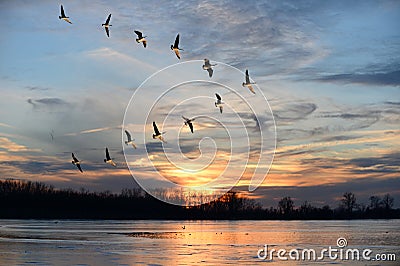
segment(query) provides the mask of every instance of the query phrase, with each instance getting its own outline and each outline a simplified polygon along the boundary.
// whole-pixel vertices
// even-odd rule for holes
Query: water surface
[[[341,221],[187,221],[143,220],[138,221],[80,220],[0,220],[0,265],[171,265],[227,265],[231,264],[250,265],[308,265],[312,263],[342,265],[400,265],[400,220],[363,220]],[[288,251],[295,249],[301,253],[303,249],[315,249],[318,255],[323,248],[338,248],[336,240],[341,237],[346,239],[348,248],[363,250],[368,248],[372,250],[371,257],[378,253],[396,254],[397,262],[331,260],[327,254],[317,262],[288,260],[282,262],[276,255],[272,260],[269,256],[264,260],[258,259],[257,252],[267,244],[269,249],[284,249]]]

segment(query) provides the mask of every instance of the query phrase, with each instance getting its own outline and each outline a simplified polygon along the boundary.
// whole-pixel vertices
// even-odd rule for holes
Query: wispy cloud
[[[86,134],[102,132],[110,130],[119,129],[123,128],[121,127],[123,126],[114,126],[112,127],[105,127],[90,129],[84,130],[74,133],[67,133],[63,135],[66,136],[75,136],[81,134]]]
[[[60,98],[47,98],[33,99],[29,98],[27,101],[27,103],[31,104],[34,109],[46,108],[52,110],[56,109],[54,108],[65,107],[69,105],[69,103],[64,100]]]

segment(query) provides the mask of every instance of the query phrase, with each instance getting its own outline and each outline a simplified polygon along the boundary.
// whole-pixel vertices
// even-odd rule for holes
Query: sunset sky
[[[395,206],[400,207],[400,47],[400,1],[394,1],[111,1],[0,1],[0,91],[0,179],[10,178],[45,182],[59,188],[84,188],[94,191],[117,191],[136,186],[125,161],[121,137],[124,114],[127,108],[126,126],[137,140],[138,150],[124,148],[130,159],[129,163],[136,173],[147,180],[157,179],[147,163],[146,146],[153,162],[174,182],[185,184],[201,183],[223,171],[228,157],[232,156],[235,166],[246,159],[249,153],[247,139],[255,144],[260,130],[266,133],[268,150],[274,146],[273,116],[276,126],[276,152],[270,171],[262,186],[249,195],[257,199],[266,206],[274,205],[282,197],[290,195],[298,206],[305,200],[319,206],[325,204],[337,206],[337,201],[345,191],[351,191],[365,204],[369,196],[390,193],[395,199]],[[188,157],[199,156],[198,145],[202,138],[213,138],[201,141],[204,154],[218,153],[210,167],[194,176],[180,172],[160,156],[161,143],[151,139],[153,119],[158,125],[168,142],[164,147],[170,157],[180,164],[180,150]],[[151,112],[148,123],[143,123],[154,102],[163,92],[179,82],[200,79],[230,85],[261,112],[258,124],[242,100],[218,84],[194,83],[178,87],[175,94],[165,96]],[[235,149],[230,155],[226,133],[215,120],[197,118],[193,136],[183,124],[180,114],[190,117],[201,115],[218,119],[232,127],[231,140]],[[256,96],[241,86],[246,68],[257,85]],[[201,68],[204,57],[218,63],[212,79]],[[222,116],[214,105],[214,92],[220,92],[227,105]],[[182,60],[177,59],[169,47],[179,32]],[[180,62],[184,62],[158,75],[158,82],[141,85],[153,73]],[[135,42],[134,29],[142,31],[148,40],[147,49]],[[119,167],[113,168],[103,162],[106,145]],[[71,151],[82,161],[83,175],[71,163]],[[112,14],[109,39],[100,25]],[[73,24],[58,19],[61,3]],[[237,190],[248,191],[249,177],[238,182]],[[267,156],[258,167],[266,170],[272,158]],[[243,138],[239,128],[244,126],[250,133],[249,138]],[[229,173],[239,179],[241,172],[237,167]],[[174,112],[164,126],[163,121],[173,108]],[[131,96],[137,104],[127,109]],[[262,98],[262,93],[268,101],[272,114]],[[178,139],[181,146],[173,147]]]

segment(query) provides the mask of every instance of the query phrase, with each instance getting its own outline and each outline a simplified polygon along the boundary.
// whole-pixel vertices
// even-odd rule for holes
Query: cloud
[[[31,91],[47,91],[52,89],[47,87],[33,86],[26,86],[27,89]]]
[[[317,81],[330,82],[347,83],[351,83],[369,85],[377,85],[396,86],[400,86],[400,70],[393,71],[384,73],[353,73],[337,74],[322,76],[316,79]]]
[[[336,199],[341,197],[344,193],[349,191],[355,193],[358,203],[362,203],[367,204],[370,196],[375,195],[383,195],[388,193],[395,197],[395,205],[400,207],[400,193],[397,188],[400,186],[400,179],[398,175],[397,178],[392,178],[384,179],[377,177],[360,178],[355,180],[348,180],[345,182],[332,184],[301,186],[268,186],[260,187],[254,192],[251,195],[255,197],[265,206],[277,206],[280,199],[289,195],[295,202],[295,206],[299,206],[306,200],[313,205],[320,207],[327,204],[334,208],[338,207],[339,201]],[[240,190],[247,191],[247,187],[238,187],[235,189]]]
[[[104,127],[91,129],[83,130],[77,133],[67,133],[63,135],[66,136],[75,136],[80,134],[84,134],[95,133],[106,131],[116,129],[120,129],[123,127],[121,126],[115,126],[113,127]]]
[[[383,173],[387,172],[392,173],[400,173],[400,152],[396,152],[381,156],[363,157],[350,159],[349,163],[355,166],[351,171],[355,173]]]
[[[27,101],[28,103],[32,105],[34,109],[43,109],[48,108],[46,109],[54,110],[55,108],[66,107],[70,105],[69,103],[62,99],[58,98],[48,98],[32,99],[30,97]]]
[[[1,123],[0,121],[0,126],[10,128],[15,128],[15,127],[5,123]]]
[[[299,102],[301,103],[285,103],[279,106],[274,111],[274,115],[277,123],[284,122],[291,122],[305,119],[317,109],[317,105],[314,103],[303,103]]]
[[[39,151],[36,149],[31,149],[23,145],[18,144],[14,142],[9,139],[4,137],[0,137],[0,150],[3,149],[10,152],[15,152],[34,151]]]

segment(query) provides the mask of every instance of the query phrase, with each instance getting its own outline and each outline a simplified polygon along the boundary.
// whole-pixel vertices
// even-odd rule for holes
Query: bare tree
[[[392,209],[392,208],[394,204],[394,199],[390,194],[386,194],[386,196],[385,194],[382,200],[382,203],[385,209],[388,210]]]
[[[382,201],[381,203],[381,198],[378,196],[372,196],[369,198],[370,202],[369,207],[372,209],[377,209],[381,207]]]
[[[344,193],[342,200],[341,198],[342,206],[347,212],[352,213],[353,209],[355,208],[357,204],[356,203],[356,199],[355,195],[351,192],[348,192]]]
[[[284,197],[279,201],[278,206],[281,213],[287,214],[292,213],[294,208],[294,204],[293,200],[289,197]]]

